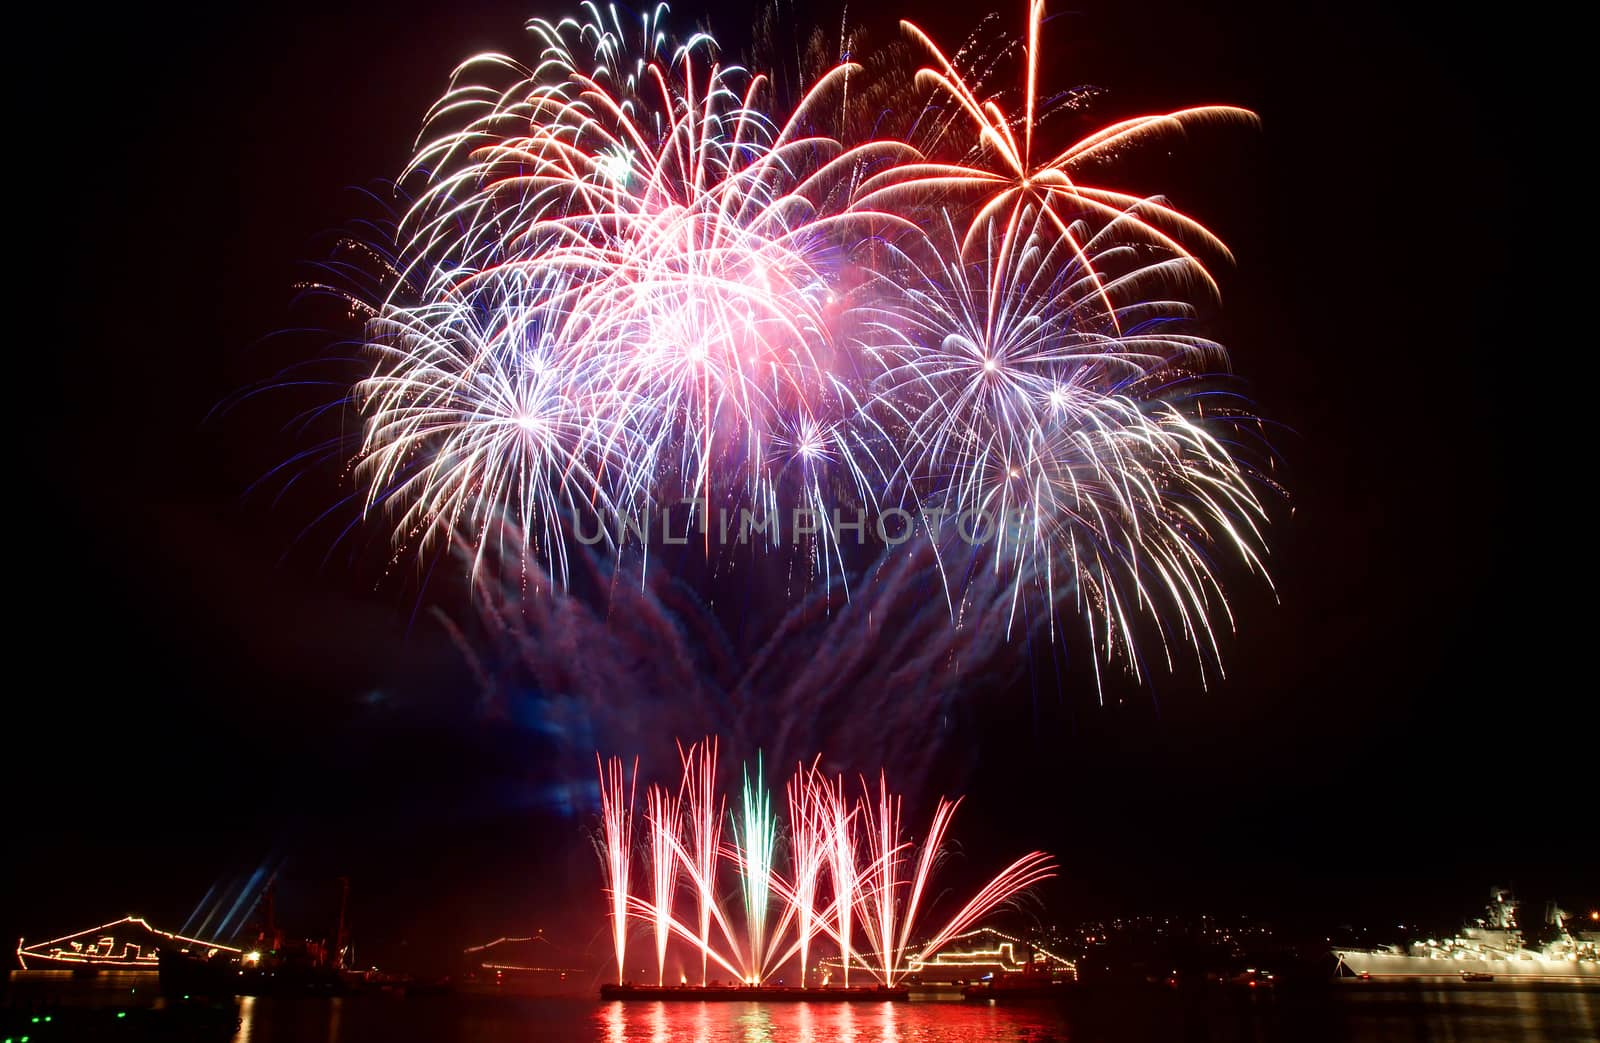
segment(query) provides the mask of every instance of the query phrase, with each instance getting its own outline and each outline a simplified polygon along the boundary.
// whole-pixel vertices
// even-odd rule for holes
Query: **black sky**
[[[1188,673],[1116,688],[1102,709],[1081,670],[975,696],[973,795],[960,827],[968,851],[1040,845],[1059,852],[1068,871],[1051,895],[1064,917],[1137,907],[1214,908],[1338,918],[1465,913],[1497,881],[1590,908],[1600,900],[1593,858],[1594,716],[1586,686],[1568,676],[1578,628],[1538,587],[1566,559],[1529,517],[1534,455],[1548,452],[1534,397],[1550,393],[1520,188],[1524,32],[1459,9],[1156,2],[1081,4],[1049,25],[1055,77],[1105,87],[1104,116],[1216,100],[1255,108],[1264,128],[1211,139],[1162,168],[1160,188],[1218,232],[1237,253],[1214,328],[1276,435],[1292,497],[1270,533],[1277,602],[1258,585],[1239,587],[1226,681],[1201,694]],[[42,251],[14,311],[27,319],[13,349],[12,444],[45,473],[17,490],[9,736],[15,780],[0,930],[37,938],[135,910],[177,924],[215,880],[277,858],[309,911],[329,876],[352,874],[369,943],[385,954],[437,949],[520,929],[593,886],[578,820],[549,812],[526,761],[545,747],[536,722],[484,719],[463,660],[408,592],[294,539],[302,515],[242,490],[285,444],[271,427],[208,422],[211,408],[280,357],[266,336],[292,323],[292,285],[354,205],[346,188],[396,172],[453,63],[478,49],[524,49],[520,21],[550,5],[478,0],[446,5],[330,0],[241,10],[63,11],[52,36],[39,38],[14,209]],[[972,25],[967,7],[903,11],[952,40]],[[747,7],[713,17],[725,43],[748,31]],[[31,379],[37,358],[50,359],[50,387]]]

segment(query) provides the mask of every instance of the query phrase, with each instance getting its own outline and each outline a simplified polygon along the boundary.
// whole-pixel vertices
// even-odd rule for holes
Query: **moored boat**
[[[1459,982],[1600,985],[1600,931],[1573,930],[1568,914],[1552,906],[1546,922],[1555,937],[1535,949],[1527,944],[1518,922],[1519,904],[1508,889],[1494,888],[1485,915],[1462,927],[1457,937],[1416,941],[1404,948],[1397,946],[1375,949],[1335,949],[1338,976],[1360,981],[1438,983]]]
[[[208,958],[230,955],[237,957],[242,950],[218,942],[189,937],[157,929],[141,917],[131,915],[92,928],[32,945],[19,938],[16,955],[22,970],[70,970],[78,974],[93,974],[104,970],[158,971],[160,952],[170,950],[196,953]]]

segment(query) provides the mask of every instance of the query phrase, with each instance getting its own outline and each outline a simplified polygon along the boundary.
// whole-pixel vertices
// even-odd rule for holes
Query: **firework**
[[[774,847],[776,842],[776,821],[772,813],[770,795],[761,783],[761,763],[758,755],[754,781],[746,770],[743,786],[742,828],[736,828],[737,854],[750,947],[749,954],[750,967],[755,971],[752,982],[757,981],[767,953],[767,929],[770,893],[772,888]]]
[[[371,366],[352,396],[363,417],[356,474],[370,514],[387,516],[398,554],[463,547],[480,589],[500,572],[557,591],[568,588],[574,544],[601,542],[614,554],[656,532],[678,544],[692,534],[712,559],[731,542],[801,555],[805,575],[862,586],[877,555],[898,545],[883,525],[891,514],[930,548],[951,618],[988,599],[973,578],[988,569],[1008,586],[1007,633],[1074,606],[1102,663],[1121,658],[1137,676],[1139,620],[1157,629],[1170,668],[1175,644],[1219,662],[1218,627],[1232,622],[1218,567],[1228,557],[1263,575],[1266,477],[1250,462],[1252,416],[1216,384],[1228,368],[1223,348],[1186,330],[1217,287],[1204,259],[1229,257],[1215,234],[1165,201],[1105,186],[1102,173],[1120,154],[1164,134],[1254,117],[1232,106],[1204,106],[1119,121],[1062,147],[1040,129],[1064,102],[1041,85],[1043,3],[1029,0],[1025,36],[1013,44],[947,53],[910,22],[893,57],[828,66],[788,103],[765,73],[724,62],[711,35],[672,36],[663,6],[633,21],[614,8],[587,7],[588,20],[530,21],[536,61],[487,54],[463,64],[430,114],[402,183],[411,199],[391,238],[368,252],[384,259],[378,289],[351,294]],[[989,548],[951,552],[941,519],[986,530]],[[993,87],[988,80],[1021,53],[1020,89]]]
[[[679,836],[682,816],[679,802],[673,795],[657,786],[651,786],[647,793],[647,817],[649,825],[654,936],[658,967],[658,985],[664,984],[666,949],[671,930],[672,912],[678,875]]]
[[[841,778],[835,788],[823,785],[819,801],[820,809],[826,817],[829,833],[828,855],[833,887],[837,931],[835,937],[839,949],[844,987],[849,988],[849,972],[853,955],[852,938],[853,914],[857,901],[859,872],[855,842],[855,813],[850,807]]]
[[[789,836],[793,877],[792,884],[793,899],[788,908],[793,911],[799,962],[799,981],[805,983],[811,942],[820,928],[817,905],[819,883],[828,853],[825,800],[819,799],[811,773],[801,769],[786,786],[790,829]]]
[[[892,987],[915,961],[926,960],[973,923],[1054,874],[1053,862],[1041,852],[1028,853],[990,881],[947,921],[924,936],[920,935],[934,877],[958,803],[940,799],[925,837],[915,846],[901,833],[901,803],[880,773],[876,802],[863,779],[861,799],[851,803],[843,778],[830,781],[802,765],[787,785],[787,873],[779,866],[780,825],[763,782],[760,762],[743,772],[740,807],[733,821],[734,844],[713,848],[701,844],[721,802],[709,795],[715,768],[715,743],[708,740],[683,754],[684,778],[677,799],[657,785],[648,789],[652,882],[649,897],[626,894],[629,832],[621,815],[622,763],[614,758],[602,776],[602,828],[598,845],[609,883],[608,906],[619,948],[630,917],[652,925],[655,932],[659,981],[664,981],[668,938],[678,938],[699,955],[703,982],[707,963],[713,961],[748,984],[761,984],[794,958],[803,984],[814,941],[819,934],[834,942],[847,988],[851,966],[864,971],[883,984]],[[736,875],[742,900],[745,946],[742,950],[719,899],[718,876],[725,865]],[[674,882],[680,872],[693,882],[699,927],[677,915]],[[829,901],[819,885],[825,871],[832,882]],[[853,924],[861,926],[865,947],[854,944]],[[689,846],[684,845],[683,810],[687,809]],[[710,924],[718,924],[722,938],[711,940]]]
[[[626,947],[632,837],[633,790],[631,786],[624,795],[624,773],[621,759],[613,758],[607,763],[601,763],[597,754],[597,766],[599,770],[602,825],[600,850],[604,864],[607,884],[608,909],[619,982],[623,975]]]
[[[718,912],[715,880],[720,848],[722,804],[716,793],[717,741],[713,738],[692,746],[685,752],[680,748],[683,765],[682,799],[686,809],[690,846],[684,860],[686,872],[693,884],[697,905],[697,939],[700,951],[701,984],[705,986],[710,942],[710,929],[713,913]]]

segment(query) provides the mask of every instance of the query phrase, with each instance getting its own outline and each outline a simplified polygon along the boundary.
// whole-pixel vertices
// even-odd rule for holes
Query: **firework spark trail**
[[[706,958],[709,948],[711,918],[717,904],[715,885],[716,870],[721,844],[722,801],[715,791],[717,743],[715,738],[707,738],[704,742],[691,745],[686,752],[679,746],[683,769],[682,800],[686,809],[690,844],[684,861],[693,882],[697,905],[698,925],[697,941],[701,954],[701,985],[706,984]]]
[[[647,814],[652,870],[652,909],[658,970],[658,986],[664,983],[667,942],[670,935],[678,873],[682,811],[679,801],[673,794],[653,784],[647,791]]]
[[[947,924],[932,935],[915,950],[914,959],[924,961],[935,955],[953,938],[999,906],[1010,901],[1030,888],[1055,875],[1055,866],[1049,857],[1041,852],[1032,852],[1019,859],[996,876],[955,915]],[[907,924],[908,930],[911,922],[908,918]]]
[[[944,850],[944,839],[960,801],[939,800],[929,829],[915,857],[915,867],[908,879],[901,876],[913,845],[900,838],[900,797],[889,793],[881,776],[876,812],[863,779],[863,797],[848,814],[834,795],[844,791],[842,778],[834,788],[825,784],[812,790],[823,809],[845,818],[830,838],[839,843],[836,860],[838,880],[844,881],[834,910],[836,929],[822,923],[822,930],[838,943],[846,986],[851,963],[866,968],[885,986],[893,986],[915,962],[928,960],[972,924],[1055,874],[1055,862],[1040,851],[1022,856],[986,884],[951,919],[918,944],[914,941],[921,922],[925,897]],[[867,935],[870,947],[864,954],[849,943],[850,910]],[[857,851],[851,819],[861,819],[867,840],[864,850]]]
[[[754,780],[746,767],[742,793],[742,815],[735,828],[736,847],[750,948],[748,978],[753,983],[760,980],[768,945],[767,928],[776,836],[776,820],[772,813],[770,795],[762,781],[761,759],[758,754]]]
[[[735,844],[702,849],[695,839],[695,819],[712,828],[721,805],[708,789],[715,764],[713,739],[681,751],[684,773],[678,799],[654,784],[647,792],[651,855],[656,867],[648,898],[608,890],[619,945],[628,915],[655,926],[659,982],[663,980],[668,938],[677,937],[699,952],[703,965],[713,962],[751,984],[760,984],[795,957],[803,985],[814,938],[820,934],[835,944],[846,988],[851,967],[867,970],[882,985],[894,986],[916,961],[929,959],[970,925],[1054,874],[1054,862],[1038,851],[1021,857],[986,884],[950,920],[918,941],[931,887],[959,801],[939,800],[925,837],[915,846],[901,834],[901,797],[890,792],[881,772],[876,797],[863,779],[860,797],[851,804],[843,778],[831,781],[802,764],[786,786],[789,812],[789,876],[780,871],[776,857],[777,825],[758,765],[754,776],[744,772],[741,815],[735,819]],[[607,842],[601,849],[610,880],[626,879],[626,859],[616,868],[627,828],[621,814],[622,763],[614,758],[602,776],[602,806]],[[732,926],[720,907],[716,879],[725,861],[740,881],[747,951],[741,952]],[[700,928],[676,916],[674,879],[680,868],[693,884]],[[825,869],[831,883],[832,897],[825,902],[820,884]],[[723,932],[719,944],[710,939],[711,922]],[[855,944],[857,926],[867,945]],[[775,897],[780,915],[770,918]],[[687,830],[680,816],[688,809]]]
[[[886,985],[892,985],[894,978],[894,957],[895,917],[900,899],[898,874],[903,846],[899,839],[900,799],[889,794],[885,777],[880,774],[879,803],[875,814],[868,794],[864,794],[861,806],[868,867],[864,875],[865,886],[857,902],[862,928],[879,956],[877,971]]]
[[[942,853],[944,837],[959,802],[940,799],[937,805],[934,818],[920,849],[910,887],[910,892],[904,903],[904,911],[898,935],[894,937],[892,948],[885,948],[885,977],[891,985],[901,971],[908,953],[912,931],[916,924],[916,916],[938,859]],[[886,783],[881,781],[880,786],[886,790]]]
[[[860,806],[867,846],[867,872],[857,903],[865,914],[860,918],[878,959],[876,970],[885,984],[892,986],[899,977],[909,954],[911,937],[930,877],[943,847],[944,836],[959,803],[940,799],[909,880],[902,877],[911,844],[902,840],[900,827],[901,799],[889,793],[886,776],[881,772],[876,809],[863,779],[863,797]]]
[[[823,816],[825,806],[818,792],[814,765],[809,771],[801,767],[786,787],[789,815],[789,838],[793,878],[792,897],[786,908],[792,910],[796,923],[800,984],[806,984],[810,944],[818,929],[816,901],[819,880],[827,855],[825,820]]]
[[[1259,551],[1265,506],[1250,488],[1250,477],[1206,428],[1186,415],[1183,394],[1150,394],[1169,380],[1171,360],[1221,358],[1221,347],[1203,339],[1164,331],[1159,321],[1190,310],[1174,302],[1138,301],[1118,310],[1127,332],[1086,327],[1079,318],[1089,286],[1052,255],[1066,249],[1042,224],[1042,208],[1030,204],[1020,212],[1032,231],[999,273],[999,287],[969,278],[973,266],[937,258],[939,292],[912,290],[897,325],[912,332],[886,378],[915,409],[895,411],[907,433],[906,477],[950,469],[945,486],[929,494],[953,517],[975,507],[989,519],[1013,520],[1018,534],[992,556],[992,567],[1009,566],[1016,596],[1029,576],[1055,600],[1069,588],[1091,632],[1101,634],[1105,661],[1121,650],[1138,677],[1130,616],[1137,610],[1172,624],[1185,642],[1209,652],[1199,663],[1221,659],[1212,617],[1232,620],[1214,565],[1192,534],[1207,531],[1225,533],[1247,567],[1266,575]],[[937,352],[911,345],[933,338],[948,329]],[[1168,666],[1174,664],[1166,627],[1158,625]],[[1126,275],[1093,292],[1120,294]],[[1006,302],[996,310],[987,304],[997,290]]]
[[[843,781],[841,777],[833,787],[824,782],[818,792],[824,804],[822,810],[827,817],[829,843],[828,850],[830,874],[832,879],[837,930],[835,939],[839,948],[844,987],[849,988],[849,973],[854,954],[852,943],[852,923],[857,891],[857,854],[855,842],[856,812],[849,808]]]
[[[599,773],[602,822],[601,854],[605,869],[614,948],[619,982],[623,981],[627,937],[632,829],[633,790],[631,785],[624,796],[624,771],[621,759],[614,757],[608,762],[602,762],[597,753],[596,762]],[[637,770],[635,766],[635,784],[637,780]]]
[[[652,475],[664,465],[682,477],[684,490],[710,491],[715,444],[731,425],[742,455],[760,461],[765,447],[753,438],[785,422],[775,409],[780,398],[816,399],[831,383],[813,353],[829,341],[820,309],[832,296],[808,251],[823,237],[865,220],[897,220],[862,208],[827,216],[817,209],[832,175],[871,157],[904,150],[890,142],[869,142],[853,149],[799,131],[813,98],[827,96],[844,69],[823,76],[782,127],[753,106],[764,79],[715,62],[711,38],[701,35],[644,65],[617,98],[581,67],[561,38],[565,28],[534,23],[549,43],[546,61],[512,87],[495,95],[470,91],[438,111],[456,117],[487,107],[463,127],[422,146],[412,169],[435,171],[403,225],[413,270],[442,272],[436,292],[465,297],[507,281],[562,282],[544,294],[554,331],[581,397],[620,421],[620,431],[597,432],[593,445],[612,450],[619,439],[629,442],[628,462],[575,476],[593,484],[604,511],[650,493]],[[602,469],[616,475],[616,487],[602,492],[598,480]],[[608,50],[607,34],[597,28],[592,37]],[[803,432],[814,425],[802,415],[793,420]]]
[[[1042,52],[1038,39],[1044,14],[1044,0],[1028,0],[1028,40],[1025,49],[1024,115],[1011,117],[993,98],[983,98],[925,31],[905,20],[902,29],[937,61],[937,68],[922,67],[916,81],[955,103],[956,109],[968,117],[977,140],[960,139],[967,155],[992,159],[992,168],[960,163],[904,163],[882,172],[862,183],[855,204],[877,206],[935,189],[975,194],[979,201],[962,253],[997,220],[1009,229],[1002,257],[1012,251],[1017,214],[1029,203],[1042,203],[1054,226],[1084,264],[1086,277],[1100,289],[1102,280],[1090,262],[1094,245],[1083,237],[1088,228],[1069,219],[1074,211],[1105,222],[1103,234],[1127,234],[1171,252],[1214,291],[1215,283],[1203,264],[1174,235],[1196,240],[1226,258],[1226,246],[1202,225],[1160,201],[1080,184],[1072,176],[1088,165],[1149,138],[1182,132],[1186,124],[1235,120],[1255,122],[1254,113],[1231,106],[1206,106],[1125,120],[1096,132],[1042,163],[1034,160],[1033,135],[1039,120],[1038,75]],[[947,134],[955,131],[958,120],[939,124]],[[1025,131],[1020,144],[1012,131],[1019,123]],[[1162,232],[1162,224],[1174,228],[1174,234]]]
[[[700,946],[693,927],[676,917],[669,917],[666,922],[670,935],[678,937],[739,980],[746,980],[746,973],[735,960],[725,955],[714,946]],[[656,915],[653,903],[637,896],[629,896],[627,904],[634,918],[654,922]]]
[[[617,556],[663,506],[694,500],[708,558],[714,511],[806,509],[818,527],[802,544],[811,580],[865,595],[844,536],[852,520],[892,507],[990,518],[998,542],[980,555],[1010,593],[1005,632],[1024,634],[1072,607],[1090,638],[1095,672],[1119,658],[1139,677],[1135,629],[1153,625],[1170,669],[1177,645],[1220,667],[1219,632],[1233,623],[1218,569],[1226,557],[1263,576],[1266,476],[1248,462],[1252,418],[1242,403],[1216,409],[1228,359],[1221,346],[1182,331],[1217,290],[1204,258],[1229,258],[1216,235],[1163,200],[1104,187],[1097,171],[1138,145],[1212,124],[1254,121],[1246,111],[1216,104],[1121,120],[1065,146],[1045,141],[1046,118],[1083,94],[1051,95],[1041,76],[1043,3],[1028,0],[1025,34],[1007,48],[946,51],[914,24],[883,52],[815,71],[792,105],[781,105],[766,74],[722,62],[709,34],[673,37],[662,6],[636,20],[588,5],[585,18],[528,23],[541,51],[531,67],[502,54],[464,62],[430,114],[402,181],[414,198],[388,242],[367,249],[379,270],[348,293],[350,314],[364,318],[369,371],[350,396],[364,418],[354,473],[370,516],[387,513],[398,558],[464,544],[470,577],[492,588],[495,574],[537,576],[540,592],[568,590],[575,538],[594,530]],[[992,600],[969,558],[934,558],[950,620]],[[1021,105],[1007,106],[989,82],[1021,56]]]

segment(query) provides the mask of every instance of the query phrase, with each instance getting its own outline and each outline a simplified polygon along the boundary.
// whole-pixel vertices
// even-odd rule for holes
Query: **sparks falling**
[[[1132,194],[1103,182],[1117,157],[1162,137],[1255,120],[1247,110],[1213,104],[1122,120],[1073,141],[1046,140],[1057,109],[1075,102],[1043,82],[1043,0],[1029,0],[1024,35],[949,52],[913,23],[901,24],[911,64],[878,72],[877,94],[861,89],[864,66],[841,59],[787,101],[765,72],[725,62],[712,35],[673,36],[664,4],[637,18],[586,4],[587,20],[530,21],[536,61],[489,53],[463,63],[432,110],[400,185],[409,202],[390,242],[364,247],[382,262],[378,291],[346,295],[364,325],[369,371],[351,396],[363,419],[355,473],[370,515],[387,519],[398,556],[468,548],[470,575],[536,573],[565,589],[573,540],[620,549],[675,506],[694,505],[675,524],[713,555],[714,517],[777,516],[753,542],[779,544],[792,507],[817,521],[802,543],[809,576],[853,581],[849,540],[896,510],[873,548],[906,526],[935,545],[934,519],[993,518],[994,542],[981,559],[936,557],[950,616],[962,614],[974,571],[999,571],[1011,590],[1010,626],[1076,614],[1103,664],[1143,670],[1135,630],[1153,628],[1170,669],[1176,645],[1191,649],[1204,672],[1220,660],[1218,630],[1232,625],[1218,565],[1229,558],[1264,577],[1264,492],[1277,488],[1250,460],[1260,423],[1217,383],[1228,371],[1225,349],[1191,331],[1197,311],[1218,293],[1207,264],[1230,257],[1217,235],[1160,197]]]

